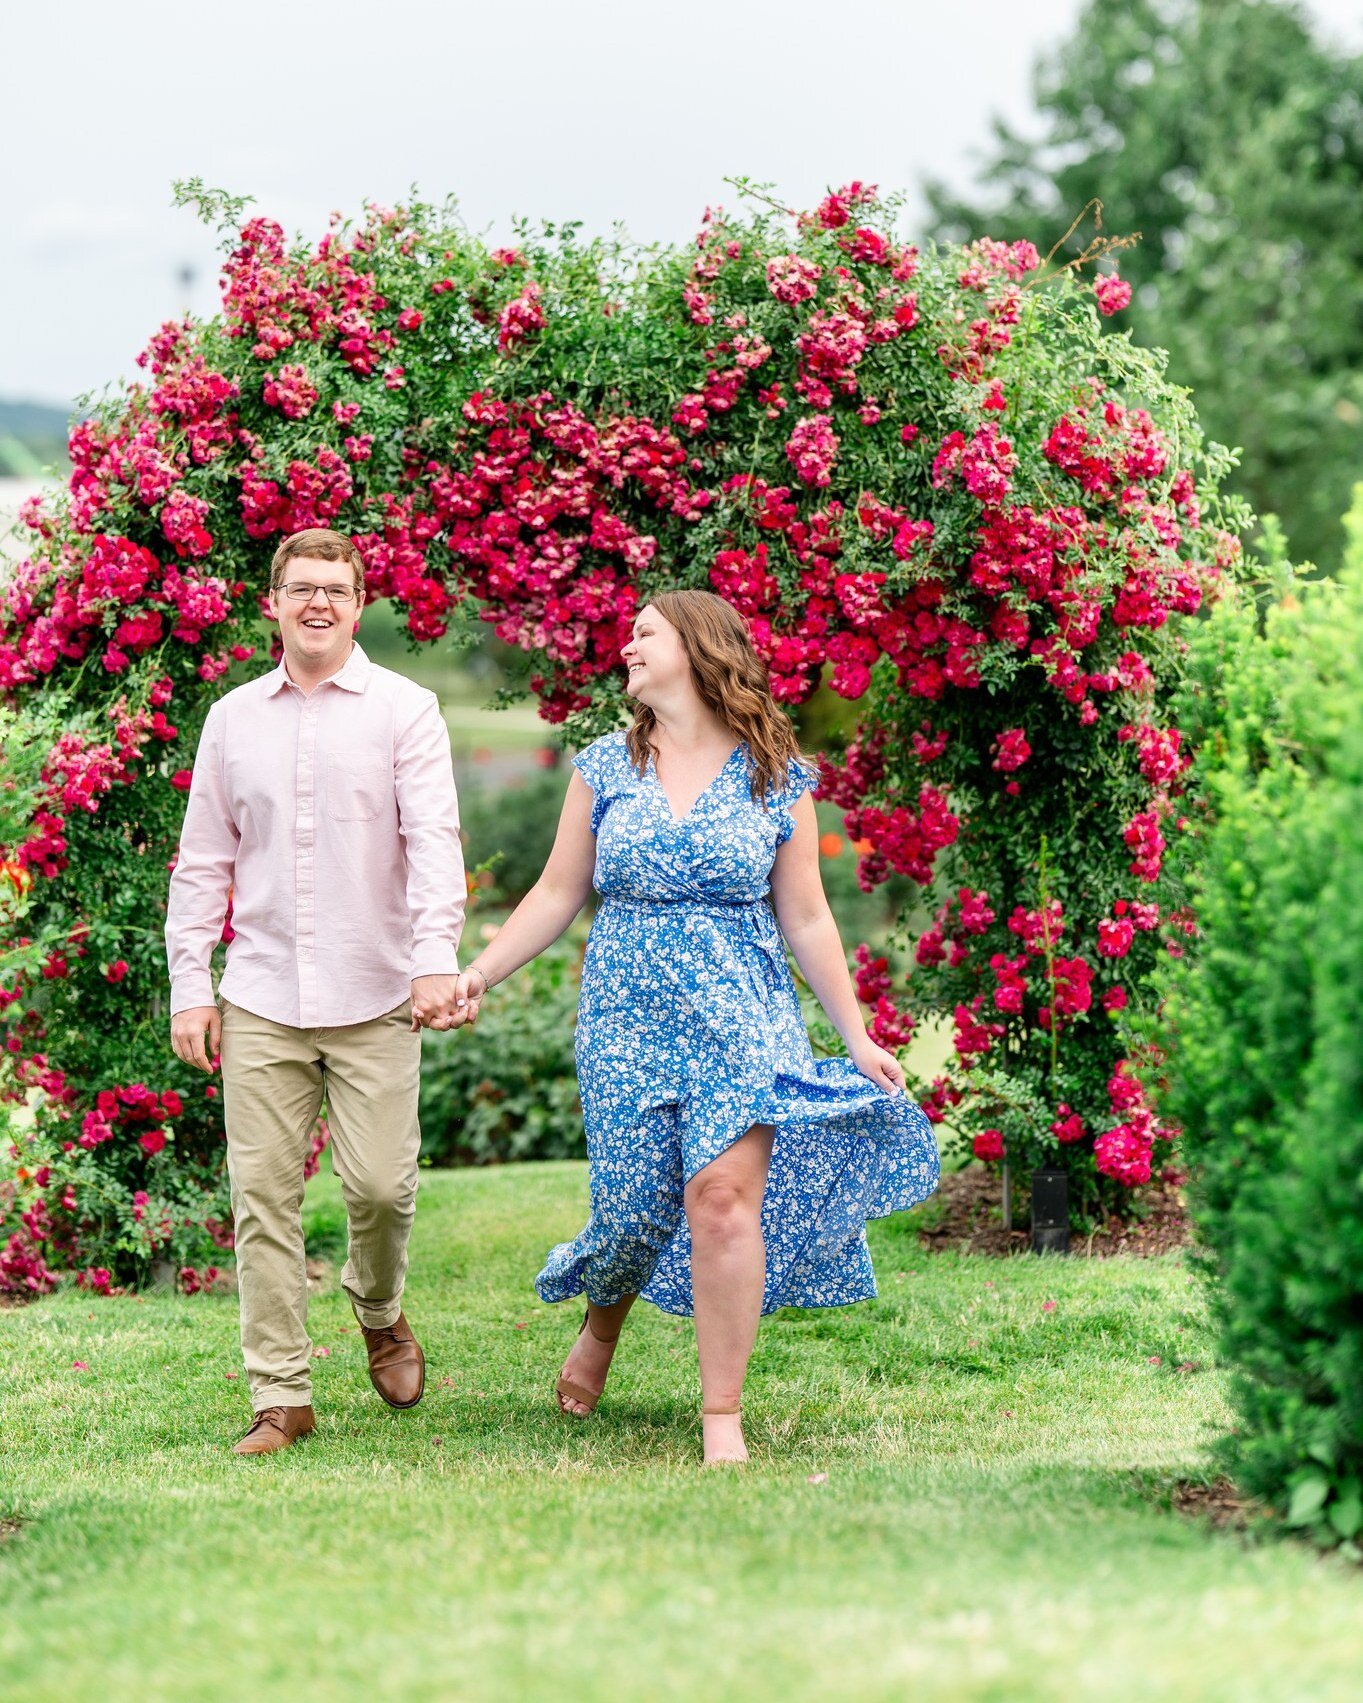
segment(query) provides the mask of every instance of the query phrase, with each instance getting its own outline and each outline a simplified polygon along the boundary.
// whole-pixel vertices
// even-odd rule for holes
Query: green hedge
[[[1164,1107],[1183,1127],[1184,1152],[1192,1167],[1192,1204],[1225,1356],[1234,1368],[1237,1425],[1224,1450],[1242,1486],[1273,1503],[1293,1523],[1359,1557],[1363,1522],[1363,879],[1363,493],[1349,518],[1349,556],[1341,582],[1288,587],[1259,623],[1251,605],[1226,601],[1212,614],[1191,651],[1185,718],[1202,758],[1201,790],[1208,815],[1189,882],[1202,933],[1195,947],[1165,977],[1171,1044]]]
[[[494,899],[515,905],[541,875],[551,849],[571,771],[566,762],[491,785],[477,783],[460,788],[460,814],[466,857],[473,868],[489,860],[490,885],[485,889]]]
[[[573,1058],[580,954],[577,947],[560,943],[488,995],[475,1029],[443,1034],[428,1032],[423,1037],[420,1116],[423,1160],[436,1165],[484,1164],[520,1160],[583,1158],[586,1152]]]

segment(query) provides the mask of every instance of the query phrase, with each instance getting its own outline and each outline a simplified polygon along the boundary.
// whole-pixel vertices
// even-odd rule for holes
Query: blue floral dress
[[[767,1254],[763,1313],[785,1305],[832,1306],[872,1297],[877,1292],[865,1236],[866,1220],[915,1205],[935,1189],[940,1165],[931,1123],[910,1097],[884,1092],[845,1058],[814,1059],[768,892],[773,859],[795,826],[789,809],[817,777],[798,764],[764,805],[751,799],[746,746],[738,745],[721,772],[681,819],[675,819],[650,759],[642,778],[630,761],[622,732],[596,740],[573,759],[593,793],[592,828],[598,839],[594,884],[600,900],[585,953],[576,1039],[576,1058],[589,1158],[591,1217],[578,1237],[553,1249],[535,1284],[541,1300],[560,1301],[583,1294],[602,1307],[636,1291],[668,1313],[691,1314],[690,1239],[682,1203],[685,1184],[757,1123],[775,1126],[775,1140],[761,1219]]]

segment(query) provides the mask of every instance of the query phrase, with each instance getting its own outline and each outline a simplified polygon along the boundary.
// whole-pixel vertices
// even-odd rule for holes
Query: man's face
[[[286,658],[311,673],[337,671],[347,660],[365,594],[355,591],[354,570],[349,563],[297,556],[286,565],[282,585],[268,596],[268,608],[278,621]],[[338,586],[352,593],[349,599],[327,595]],[[291,588],[310,587],[307,596],[294,597]]]

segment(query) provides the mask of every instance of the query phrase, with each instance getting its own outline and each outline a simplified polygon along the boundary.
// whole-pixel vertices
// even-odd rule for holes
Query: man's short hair
[[[365,583],[364,564],[360,552],[351,538],[326,528],[311,528],[294,533],[282,541],[276,550],[271,565],[270,592],[277,592],[283,584],[288,564],[297,557],[305,557],[334,562],[345,562],[352,565],[356,589],[363,592]]]

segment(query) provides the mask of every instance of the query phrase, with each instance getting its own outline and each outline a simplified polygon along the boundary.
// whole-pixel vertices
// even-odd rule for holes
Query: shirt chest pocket
[[[363,761],[349,763],[342,759],[335,759],[328,767],[326,791],[327,814],[332,820],[346,822],[364,822],[376,819],[393,793],[393,781],[389,766],[381,762]]]

